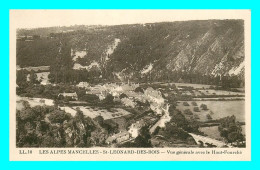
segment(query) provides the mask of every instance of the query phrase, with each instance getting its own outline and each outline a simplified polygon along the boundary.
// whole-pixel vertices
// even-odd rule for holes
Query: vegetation
[[[208,110],[208,109],[206,104],[201,104],[200,108],[203,110]]]
[[[141,87],[137,87],[134,91],[138,93],[139,92],[144,93],[144,89]]]
[[[145,148],[150,148],[152,147],[151,143],[150,139],[151,141],[151,137],[149,132],[149,128],[147,126],[143,126],[140,130],[139,133],[140,134],[136,137],[135,142],[136,147]]]
[[[212,120],[212,118],[210,114],[207,114],[206,116],[208,120]]]
[[[124,93],[122,93],[119,97],[120,99],[124,98],[128,98],[128,96]]]
[[[178,128],[182,128],[184,130],[188,132],[196,132],[194,133],[198,132],[198,128],[199,128],[198,124],[199,123],[193,120],[187,120],[183,114],[179,111],[175,111],[177,112],[174,112],[172,118],[171,117],[170,123],[175,123]],[[166,129],[167,131],[167,128]]]
[[[200,119],[198,115],[196,114],[193,115],[195,120],[199,120]]]
[[[20,65],[20,67],[35,66],[46,66],[51,65],[54,56],[58,55],[58,50],[57,46],[59,45],[59,40],[57,39],[40,39],[42,40],[32,41],[31,42],[25,41],[17,41],[17,65]]]
[[[192,109],[196,112],[200,112],[199,107],[195,107]]]
[[[183,102],[183,105],[186,106],[190,106],[188,102]]]
[[[242,131],[241,124],[240,123],[236,121],[236,117],[234,116],[228,116],[230,117],[226,117],[220,120],[220,124],[218,128],[220,135],[226,139],[228,143],[234,143],[238,146],[244,146],[243,140],[244,142],[245,140],[245,138],[243,134],[242,135]]]
[[[164,128],[162,128],[156,129],[156,133],[159,135],[164,136],[165,140],[166,138],[168,142],[178,143],[187,144],[196,144],[194,140],[192,138],[188,133],[192,132],[193,133],[199,133],[198,129],[199,127],[197,122],[192,120],[187,120],[183,114],[180,113],[182,112],[176,111],[175,111],[170,121],[171,122],[166,123],[166,127]]]
[[[184,141],[185,144],[185,141],[191,136],[181,128],[176,125],[177,124],[171,123],[169,123],[166,125],[166,129],[163,134],[164,134],[165,137],[169,139],[172,138],[178,139]]]
[[[17,115],[16,118],[17,124],[16,135],[17,147],[88,147],[100,145],[104,144],[105,136],[109,133],[106,131],[100,131],[99,125],[93,120],[89,118],[84,116],[82,112],[78,110],[74,117],[52,106],[42,106],[30,107],[28,103],[24,101],[24,109],[15,111]]]
[[[127,25],[89,28],[77,26],[73,26],[74,32],[61,33],[67,28],[53,28],[26,30],[20,30],[18,34],[34,34],[34,42],[29,42],[24,39],[17,41],[17,63],[20,67],[35,66],[50,66],[49,80],[53,85],[42,86],[38,80],[36,72],[23,69],[17,72],[17,95],[24,97],[32,97],[53,99],[56,103],[54,107],[42,106],[30,107],[28,103],[24,102],[24,108],[17,111],[17,147],[83,147],[102,146],[107,136],[119,132],[119,125],[111,120],[104,120],[101,115],[93,119],[84,116],[78,108],[75,118],[61,110],[56,106],[71,105],[72,98],[59,95],[61,93],[72,93],[76,92],[79,100],[87,105],[95,105],[96,109],[100,107],[111,110],[118,105],[117,98],[109,94],[102,100],[95,94],[86,93],[86,89],[74,86],[80,82],[87,82],[91,84],[110,82],[118,82],[119,78],[114,73],[120,73],[125,80],[142,84],[133,91],[142,94],[147,87],[152,87],[161,91],[163,97],[170,103],[169,113],[172,118],[164,128],[156,128],[154,135],[161,135],[170,140],[188,141],[190,137],[189,133],[199,133],[199,125],[197,121],[200,117],[189,109],[182,112],[176,109],[177,101],[193,101],[191,103],[183,102],[183,106],[192,106],[195,113],[209,108],[204,103],[199,106],[193,99],[194,87],[180,86],[170,85],[169,82],[193,83],[215,85],[210,88],[231,89],[244,86],[243,71],[240,76],[224,74],[227,69],[243,60],[243,51],[238,51],[243,48],[243,24],[242,20],[220,21],[211,21],[197,21],[166,23]],[[233,117],[221,120],[219,131],[228,142],[240,144],[244,140],[239,122],[238,124]],[[151,112],[149,102],[135,101],[137,108],[128,108],[134,115],[126,120],[125,126],[129,126],[134,119],[141,118]],[[125,144],[131,147],[151,147],[151,138],[148,126],[141,128],[139,136],[132,142]],[[190,56],[191,50],[195,60],[187,69],[184,63],[181,69],[176,68],[175,56]],[[228,65],[222,74],[207,74],[223,56],[226,56]],[[80,51],[87,50],[87,57],[77,59],[73,62],[73,50]],[[75,62],[84,66],[94,63],[98,63],[98,67],[78,70],[73,69]],[[106,56],[108,47],[112,45],[117,37],[120,41],[113,54]],[[140,74],[145,66],[153,64],[152,70],[147,74]],[[217,97],[222,96],[214,94],[205,95],[200,98]],[[209,122],[213,121],[210,112],[206,116]],[[120,94],[119,99],[127,98],[127,94]],[[210,50],[209,46],[213,44],[217,50]],[[201,60],[200,56],[209,56]],[[120,113],[112,114],[114,118]],[[207,34],[204,41],[200,40]],[[164,82],[162,83],[150,83],[152,82]],[[206,62],[213,59],[216,61]],[[222,30],[229,30],[228,33]],[[38,34],[43,34],[41,38]]]
[[[197,104],[194,100],[192,103],[193,106],[197,106]]]
[[[189,109],[185,109],[184,112],[184,114],[188,115],[192,115],[193,114],[191,110]]]
[[[45,65],[51,67],[51,72],[50,76],[51,82],[60,83],[73,83],[82,81],[97,82],[118,80],[113,74],[113,72],[120,72],[124,69],[124,75],[132,81],[145,82],[161,81],[168,82],[176,81],[180,82],[206,84],[211,84],[228,89],[244,86],[244,79],[237,75],[227,76],[224,74],[220,76],[205,74],[206,66],[204,63],[197,63],[203,66],[198,69],[196,63],[191,64],[191,70],[184,67],[177,71],[173,68],[176,63],[170,62],[169,57],[176,56],[182,52],[183,47],[189,44],[189,48],[194,49],[195,60],[200,61],[199,57],[205,55],[214,55],[217,60],[226,54],[229,65],[235,63],[234,58],[236,58],[234,50],[238,50],[243,44],[243,38],[241,37],[243,30],[243,24],[242,20],[219,21],[213,20],[211,21],[196,21],[148,24],[144,26],[140,24],[112,26],[106,27],[99,26],[91,28],[87,28],[84,26],[76,26],[60,28],[55,27],[29,30],[19,30],[19,35],[24,35],[45,36],[31,42],[23,41],[17,41],[17,63],[20,67]],[[78,59],[77,62],[83,65],[90,65],[94,60],[100,64],[100,69],[82,70],[72,70],[73,63],[71,55],[71,49],[82,50],[88,51],[87,57]],[[104,60],[106,52],[108,46],[112,44],[116,38],[121,40],[114,52],[109,56],[110,60],[109,64]],[[157,70],[150,73],[151,74],[140,75],[140,71],[146,66],[155,61],[157,61],[153,69]],[[225,37],[224,40],[220,41],[216,52],[208,54],[209,45],[214,43],[220,37]],[[197,49],[197,43],[208,31],[207,43],[202,43]],[[75,31],[62,33],[57,30],[67,30],[72,29]],[[231,30],[232,34],[226,35],[224,30]],[[172,49],[170,44],[174,43],[176,48]],[[216,65],[207,65],[207,67],[214,68]],[[212,57],[208,57],[202,62],[206,62]],[[231,48],[225,48],[227,43]],[[169,67],[164,67],[167,63]],[[183,51],[190,51],[188,49]],[[242,57],[239,61],[244,59]]]

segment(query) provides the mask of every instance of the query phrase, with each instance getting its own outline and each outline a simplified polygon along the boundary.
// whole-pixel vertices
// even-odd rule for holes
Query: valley
[[[73,26],[69,28],[47,28],[27,30],[17,30],[17,50],[16,85],[17,147],[117,147],[121,148],[172,147],[245,147],[245,80],[243,20],[209,20],[207,21],[190,21],[108,26]]]

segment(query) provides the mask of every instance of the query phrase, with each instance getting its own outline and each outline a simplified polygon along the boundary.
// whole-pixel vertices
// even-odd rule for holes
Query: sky
[[[45,27],[60,26],[83,25],[114,25],[142,23],[167,22],[190,20],[222,19],[241,19],[248,10],[227,10],[223,11],[219,10],[10,10],[10,19],[16,28],[32,28]]]

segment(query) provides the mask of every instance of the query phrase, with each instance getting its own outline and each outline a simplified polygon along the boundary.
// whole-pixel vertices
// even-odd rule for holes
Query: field
[[[239,92],[235,92],[220,90],[216,90],[209,89],[205,90],[198,90],[199,92],[205,95],[244,95],[244,93]]]
[[[202,97],[195,97],[197,98],[193,98],[193,100],[200,101],[222,101],[233,100],[231,101],[238,100],[245,100],[245,97],[218,97],[214,98],[216,97],[212,98],[214,97],[208,97],[210,98],[205,97],[201,98]]]
[[[194,107],[192,104],[192,101],[188,101],[186,102],[190,105],[189,106],[185,106],[184,107],[183,102],[179,102],[177,108],[178,109],[183,112],[184,110],[189,109],[199,117],[199,121],[206,121],[207,119],[206,115],[209,114],[211,115],[212,119],[217,119],[229,116],[235,115],[238,121],[245,122],[245,101],[239,100],[241,101],[196,101],[197,104],[199,108],[199,112],[197,112],[193,111]],[[208,110],[203,110],[200,108],[201,104],[206,104],[208,108]]]
[[[213,138],[218,140],[222,140],[222,136],[221,138],[220,133],[218,130],[218,126],[213,126],[209,127],[200,127],[199,130],[205,134],[209,136],[207,137]],[[242,126],[242,134],[246,135],[245,134],[245,126]]]
[[[22,100],[27,101],[28,101],[31,107],[34,107],[38,105],[42,106],[45,105],[51,106],[54,105],[54,101],[50,99],[40,98],[32,98],[24,97],[16,96],[16,99],[17,107],[19,107],[19,104],[17,103],[21,103]]]
[[[22,110],[24,107],[22,101],[20,100],[21,101],[17,101],[16,104],[16,109],[18,110]]]
[[[186,86],[189,87],[193,87],[195,89],[202,89],[203,88],[208,89],[211,85],[200,84],[196,84],[184,83],[172,83],[176,85],[176,87]]]
[[[208,89],[213,85],[200,84],[184,83],[173,83],[157,82],[153,82],[152,85],[157,85],[166,86],[170,85],[170,86],[174,85],[178,88],[181,88],[183,86],[189,87],[193,87],[195,89]]]
[[[110,110],[110,111],[108,110],[96,108],[92,108],[88,106],[76,106],[72,108],[74,109],[79,108],[83,113],[86,117],[87,116],[91,118],[94,118],[98,116],[102,116],[104,119],[105,120],[110,119],[117,118],[131,114],[131,113],[123,109],[119,108],[115,108]]]
[[[59,107],[60,109],[66,111],[64,112],[69,113],[73,116],[75,116],[77,112],[77,111],[69,107]]]
[[[24,69],[28,71],[32,71],[31,70],[38,72],[39,71],[48,71],[50,68],[50,66],[45,66],[31,67],[25,67],[21,68],[20,66],[16,66],[16,69],[19,70]]]

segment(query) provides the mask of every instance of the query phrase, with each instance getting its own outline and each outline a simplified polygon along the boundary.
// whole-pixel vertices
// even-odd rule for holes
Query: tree
[[[183,129],[187,129],[188,125],[189,124],[184,115],[179,112],[178,112],[174,115],[173,115],[170,122],[174,122],[177,126],[183,128]]]
[[[144,92],[143,88],[139,87],[137,87],[134,91],[138,93],[138,92],[143,93],[144,93]]]
[[[31,84],[38,84],[41,82],[38,81],[37,74],[32,70],[31,70],[29,78]]]
[[[112,104],[115,102],[113,101],[114,97],[110,94],[109,93],[103,101],[105,104]]]
[[[193,111],[194,110],[196,112],[200,112],[199,107],[194,107]]]
[[[84,121],[84,115],[82,111],[78,108],[76,108],[76,112],[77,111],[75,116],[74,119],[80,121]]]
[[[19,70],[21,71],[17,71],[16,83],[20,89],[23,89],[27,87],[28,86],[27,79],[27,71],[25,70]]]
[[[60,123],[60,124],[64,122],[65,120],[69,120],[71,117],[71,115],[66,113],[63,111],[61,111],[57,110],[53,112],[49,115],[48,119],[53,123]]]
[[[238,146],[240,141],[241,142],[245,140],[245,138],[243,134],[242,133],[242,129],[240,123],[236,121],[236,117],[234,115],[232,116],[226,117],[221,119],[220,122],[220,126],[219,124],[218,130],[220,131],[220,135],[226,139],[228,143],[230,143],[237,142]]]
[[[169,115],[172,116],[173,116],[174,112],[178,111],[181,112],[178,110],[176,110],[176,106],[172,104],[169,106],[169,110],[167,111],[169,111]]]
[[[121,99],[124,98],[128,98],[128,97],[125,93],[121,93],[123,94],[120,94],[119,98]]]
[[[103,117],[99,115],[100,116],[95,117],[94,120],[100,124],[102,127],[104,123],[104,118]]]
[[[183,105],[186,106],[190,106],[188,102],[183,102]]]
[[[151,143],[150,139],[151,141],[151,138],[148,126],[144,126],[140,129],[139,134],[136,138],[135,141],[136,147],[147,148],[152,147]]]
[[[202,110],[208,110],[207,105],[205,104],[201,104],[200,107]]]
[[[193,115],[195,120],[197,120],[201,118],[196,114]]]
[[[193,106],[197,106],[197,104],[194,100],[192,103]]]
[[[172,138],[179,139],[186,141],[189,136],[189,134],[188,133],[184,131],[185,130],[174,123],[173,122],[169,122],[167,123],[166,124],[166,128],[164,132],[165,139],[166,138],[168,139]]]
[[[81,96],[81,100],[92,103],[96,103],[100,102],[99,97],[97,95],[93,94],[83,94],[85,95]]]
[[[206,116],[208,120],[212,120],[212,118],[210,114],[207,114]]]
[[[184,112],[184,114],[188,115],[192,115],[193,114],[191,110],[189,109],[185,109]]]

